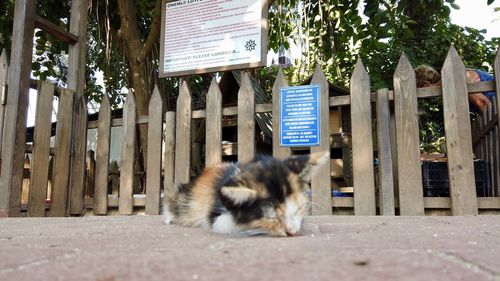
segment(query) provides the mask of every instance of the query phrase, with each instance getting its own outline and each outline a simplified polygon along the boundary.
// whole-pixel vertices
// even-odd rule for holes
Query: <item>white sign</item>
[[[265,0],[180,0],[163,3],[162,47],[163,51],[160,67],[160,77],[168,77],[232,69],[261,66],[265,64],[265,58],[267,51],[267,5]]]

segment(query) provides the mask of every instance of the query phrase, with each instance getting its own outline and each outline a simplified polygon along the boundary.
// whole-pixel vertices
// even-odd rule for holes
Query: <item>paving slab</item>
[[[214,234],[202,229],[185,228],[173,225],[164,225],[160,216],[110,216],[106,217],[56,218],[0,218],[0,280],[99,280],[103,281],[124,280],[274,280],[500,280],[500,216],[438,217],[371,217],[339,216],[307,217],[301,235],[284,238],[262,237],[239,237]]]

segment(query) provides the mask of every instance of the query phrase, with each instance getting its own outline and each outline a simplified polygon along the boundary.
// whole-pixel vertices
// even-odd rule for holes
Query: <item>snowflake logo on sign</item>
[[[254,40],[250,40],[246,42],[245,46],[246,50],[250,52],[254,50],[255,50],[256,46],[256,44]]]

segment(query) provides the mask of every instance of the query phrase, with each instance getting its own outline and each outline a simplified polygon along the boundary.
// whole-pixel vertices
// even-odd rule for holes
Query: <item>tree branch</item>
[[[134,58],[139,60],[144,59],[140,57],[142,47],[142,42],[140,34],[138,27],[136,6],[134,0],[118,0],[118,7],[120,16],[121,24],[119,32],[119,36],[127,43],[126,49],[130,60]]]
[[[141,54],[145,57],[149,56],[155,44],[158,40],[161,29],[161,6],[162,1],[160,0],[156,0],[156,3],[154,13],[153,22],[152,20],[150,31],[146,40],[144,44],[143,50],[143,54]]]

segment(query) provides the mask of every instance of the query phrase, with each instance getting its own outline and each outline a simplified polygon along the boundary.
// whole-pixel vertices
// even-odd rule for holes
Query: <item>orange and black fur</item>
[[[295,235],[300,229],[302,225],[302,220],[307,211],[308,200],[306,193],[311,172],[315,167],[329,160],[329,153],[324,152],[300,156],[294,156],[284,160],[280,160],[267,156],[258,156],[252,162],[235,164],[226,163],[206,168],[202,174],[190,183],[178,186],[176,191],[171,194],[167,194],[168,206],[165,212],[165,222],[194,227],[204,227],[218,233],[255,235],[262,234],[276,236]]]

